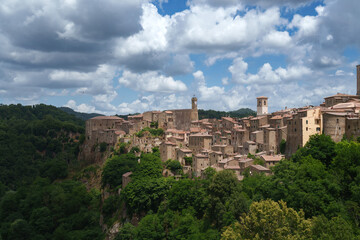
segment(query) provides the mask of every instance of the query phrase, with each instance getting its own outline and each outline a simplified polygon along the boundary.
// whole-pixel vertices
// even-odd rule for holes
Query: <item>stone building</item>
[[[331,96],[323,98],[325,99],[325,107],[330,107],[340,103],[345,103],[351,100],[352,99],[359,99],[360,97],[360,96],[356,95],[351,95],[339,93],[336,93],[338,94]]]
[[[161,160],[164,162],[170,159],[175,160],[176,158],[176,144],[168,141],[167,141],[160,144],[160,148],[159,148]]]
[[[206,149],[210,150],[212,145],[212,135],[210,135],[207,133],[198,133],[196,134],[190,134],[189,137],[189,148],[194,152],[192,153],[197,153],[201,151],[202,149]]]
[[[176,159],[180,162],[182,166],[185,166],[186,165],[185,161],[185,157],[192,157],[192,151],[190,149],[182,148],[177,148],[176,151]]]
[[[347,113],[341,112],[324,112],[323,115],[323,133],[331,137],[333,141],[337,142],[341,141],[345,133],[346,129],[346,121]]]
[[[306,109],[301,110],[294,114],[292,119],[287,119],[287,129],[286,152],[286,156],[289,157],[296,152],[298,148],[303,147],[309,139],[310,136],[316,134],[322,134],[322,116],[320,107],[311,107]]]
[[[257,97],[257,116],[265,115],[268,114],[268,98],[264,96],[260,96],[262,97]]]
[[[196,177],[197,175],[197,177],[201,176],[201,173],[202,169],[205,169],[210,166],[209,156],[205,154],[196,154],[193,158],[193,171]]]

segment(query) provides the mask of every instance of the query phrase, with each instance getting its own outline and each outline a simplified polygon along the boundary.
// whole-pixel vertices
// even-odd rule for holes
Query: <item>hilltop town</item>
[[[218,171],[230,169],[235,171],[239,180],[243,178],[244,170],[249,169],[250,173],[254,172],[271,174],[270,168],[284,158],[289,157],[298,149],[306,144],[310,136],[317,134],[329,135],[336,143],[345,138],[360,138],[360,120],[359,116],[360,104],[360,65],[357,65],[357,95],[351,95],[338,93],[324,98],[324,102],[318,106],[307,106],[299,108],[286,108],[269,114],[268,109],[271,100],[264,96],[257,97],[257,116],[240,118],[223,117],[219,119],[198,119],[197,97],[191,98],[191,109],[156,111],[150,111],[137,115],[129,116],[127,120],[114,116],[100,116],[92,118],[86,122],[86,140],[84,146],[84,153],[90,155],[94,150],[94,146],[104,143],[115,148],[120,143],[126,143],[133,147],[137,147],[143,152],[151,152],[154,147],[159,147],[161,159],[164,163],[170,159],[179,161],[183,167],[184,173],[189,173],[198,177],[202,176],[206,168],[211,167]],[[153,134],[152,129],[163,129],[164,134]],[[260,159],[264,164],[260,165],[256,163],[255,159]]]

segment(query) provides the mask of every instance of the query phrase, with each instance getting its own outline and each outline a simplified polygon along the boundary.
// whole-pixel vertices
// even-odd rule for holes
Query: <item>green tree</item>
[[[138,240],[160,240],[164,239],[165,233],[162,225],[159,218],[156,214],[149,214],[144,217],[140,222],[136,230],[137,234],[135,239]]]
[[[298,212],[291,208],[288,208],[285,202],[281,201],[277,203],[271,200],[265,200],[258,202],[253,202],[248,213],[240,217],[240,221],[235,223],[234,225],[226,228],[222,235],[222,239],[226,240],[239,239],[311,239],[311,220],[305,220],[304,214],[301,210]]]
[[[280,152],[281,154],[285,154],[286,146],[286,140],[284,139],[282,139],[280,143]]]
[[[122,175],[127,172],[135,170],[138,164],[137,159],[137,158],[134,154],[128,153],[130,154],[126,154],[120,155],[121,156],[116,155],[108,159],[105,164],[104,167],[102,174],[102,183],[103,187],[107,185],[111,186],[110,187],[110,188],[114,188],[122,184]]]
[[[301,158],[304,157],[311,155],[315,159],[319,160],[328,167],[331,163],[336,154],[335,149],[335,143],[331,138],[331,137],[323,134],[319,135],[320,134],[311,135],[308,141],[303,148],[300,148],[292,157],[292,159],[296,162],[300,161]]]

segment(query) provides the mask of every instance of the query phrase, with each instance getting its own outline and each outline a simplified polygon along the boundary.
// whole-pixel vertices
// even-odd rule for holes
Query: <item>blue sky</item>
[[[257,96],[264,95],[269,97],[270,112],[288,107],[299,107],[310,104],[319,105],[324,97],[339,93],[356,94],[356,65],[360,63],[360,28],[357,8],[358,2],[354,0],[220,0],[121,0],[104,0],[100,2],[91,0],[2,0],[0,4],[0,104],[20,103],[25,105],[43,103],[59,106],[67,106],[81,112],[97,112],[107,114],[119,114],[190,107],[190,98],[195,94],[198,99],[198,107],[202,109],[233,110],[245,107],[255,109]]]

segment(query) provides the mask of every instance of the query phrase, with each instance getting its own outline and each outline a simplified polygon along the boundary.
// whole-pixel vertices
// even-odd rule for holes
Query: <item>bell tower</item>
[[[197,99],[194,95],[191,100],[192,104],[191,119],[191,121],[198,121],[198,114],[197,103]]]
[[[357,72],[357,91],[356,95],[360,95],[360,65],[358,65],[356,66]]]
[[[257,116],[264,115],[268,114],[268,98],[264,96],[260,96],[262,97],[257,97]]]

